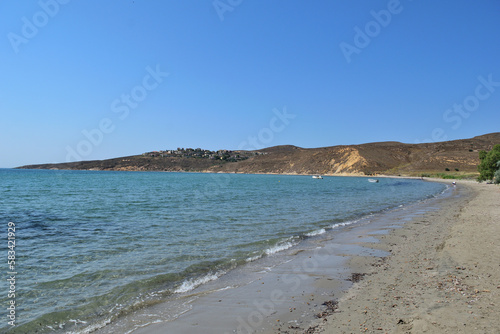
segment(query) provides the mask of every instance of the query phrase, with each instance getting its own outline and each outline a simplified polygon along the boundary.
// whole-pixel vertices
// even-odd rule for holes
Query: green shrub
[[[444,173],[439,173],[438,172],[437,177],[444,179],[454,179],[458,178],[456,176]]]
[[[490,152],[482,151],[479,152],[480,163],[478,167],[478,170],[480,174],[478,178],[479,181],[492,180],[496,174],[499,168],[500,156],[500,144],[496,144]]]

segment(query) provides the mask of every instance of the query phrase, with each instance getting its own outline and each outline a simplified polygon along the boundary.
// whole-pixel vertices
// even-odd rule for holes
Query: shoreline
[[[500,322],[496,306],[500,301],[500,211],[500,188],[496,186],[462,181],[457,188],[457,195],[442,203],[438,212],[431,212],[406,223],[403,228],[394,230],[388,235],[379,237],[381,242],[367,247],[390,251],[392,255],[383,260],[364,257],[354,257],[348,265],[364,274],[364,279],[357,283],[340,298],[338,308],[326,318],[312,323],[307,333],[440,333],[487,333],[500,332]]]
[[[79,169],[39,168],[33,169],[18,167],[12,168],[2,168],[9,170],[27,170],[36,171],[40,170],[53,171],[75,171],[98,172],[120,172],[131,173],[135,172],[144,173],[170,173],[193,174],[210,174],[219,175],[223,174],[228,175],[264,175],[281,176],[279,175],[288,176],[310,176],[319,175],[327,177],[339,177],[380,178],[406,179],[413,180],[418,180],[434,182],[439,182],[449,184],[453,181],[468,182],[478,183],[475,177],[474,179],[471,178],[456,179],[450,178],[439,178],[432,176],[420,176],[396,174],[383,174],[369,175],[362,173],[327,173],[323,174],[319,173],[287,173],[261,172],[263,173],[256,172],[252,173],[246,172],[236,172],[210,171],[206,170],[194,171],[180,170],[176,171],[172,170],[134,170],[112,169]],[[425,172],[417,172],[417,174],[423,173]]]
[[[273,262],[274,256],[263,259],[199,287],[182,296],[184,301],[189,300],[189,307],[169,321],[150,324],[139,329],[130,327],[135,321],[144,320],[148,313],[165,313],[172,309],[172,304],[161,304],[151,309],[136,313],[120,324],[121,331],[139,334],[172,332],[181,333],[277,333],[284,330],[290,333],[301,333],[312,325],[319,314],[324,322],[331,306],[349,290],[354,280],[354,273],[363,273],[349,261],[357,257],[382,258],[389,256],[390,252],[370,246],[379,242],[374,236],[384,235],[395,229],[403,227],[408,217],[419,216],[424,212],[437,210],[434,203],[440,199],[433,198],[362,218],[354,224],[309,240],[305,244],[280,253],[280,263]],[[98,333],[107,333],[118,328],[114,326]],[[439,198],[449,196],[441,194]]]
[[[500,220],[500,209],[492,210],[500,197],[500,188],[495,186],[461,181],[447,196],[416,204],[412,207],[381,214],[377,217],[367,218],[366,224],[354,224],[323,244],[321,253],[304,251],[286,266],[273,268],[238,290],[229,288],[207,294],[190,310],[172,322],[153,324],[132,332],[136,334],[151,334],[167,332],[206,333],[354,333],[358,332],[375,333],[441,333],[500,332],[500,322],[497,318],[495,306],[500,300],[500,266],[500,226],[492,223]],[[489,222],[488,230],[480,231],[476,225]],[[286,285],[296,279],[297,285]],[[312,259],[308,268],[306,259]]]

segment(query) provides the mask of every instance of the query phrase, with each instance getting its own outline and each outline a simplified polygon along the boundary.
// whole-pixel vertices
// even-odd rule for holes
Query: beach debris
[[[360,281],[361,281],[366,274],[367,273],[352,273],[350,278],[346,279],[349,281],[354,282],[352,283],[356,283]]]
[[[307,329],[304,333],[305,334],[312,334],[316,333],[316,329],[320,326],[318,325],[314,326],[312,326]]]
[[[323,303],[322,305],[326,306],[328,310],[335,311],[338,307],[338,301],[334,300],[330,300]]]
[[[322,311],[315,315],[318,318],[323,318],[328,316],[334,313],[338,308],[338,301],[336,300],[329,300],[331,301],[327,301],[322,304],[324,306],[326,306],[326,310]]]

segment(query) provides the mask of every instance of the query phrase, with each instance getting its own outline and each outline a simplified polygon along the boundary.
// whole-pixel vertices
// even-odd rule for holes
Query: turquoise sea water
[[[47,332],[84,332],[128,314],[133,310],[160,302],[221,276],[238,266],[268,256],[279,256],[280,251],[290,248],[307,238],[352,224],[361,217],[431,197],[443,191],[445,185],[417,180],[381,178],[379,183],[370,183],[366,178],[346,177],[327,177],[319,181],[306,176],[132,172],[60,171],[0,169],[0,222],[3,227],[1,249],[5,257],[3,275],[7,277],[7,231],[9,222],[15,223],[16,259],[16,327],[9,327],[6,308],[12,299],[8,297],[9,285],[2,279],[0,300],[3,310],[0,331],[16,333]]]

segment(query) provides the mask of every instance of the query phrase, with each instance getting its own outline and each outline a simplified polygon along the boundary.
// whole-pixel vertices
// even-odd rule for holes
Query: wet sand
[[[500,333],[500,186],[459,181],[454,197],[442,203],[439,211],[431,212],[408,222],[403,229],[395,230],[388,235],[379,237],[382,242],[373,247],[390,251],[391,256],[380,259],[362,257],[352,258],[351,265],[359,271],[366,274],[363,280],[356,284],[339,301],[338,307],[332,315],[311,324],[308,333]]]

